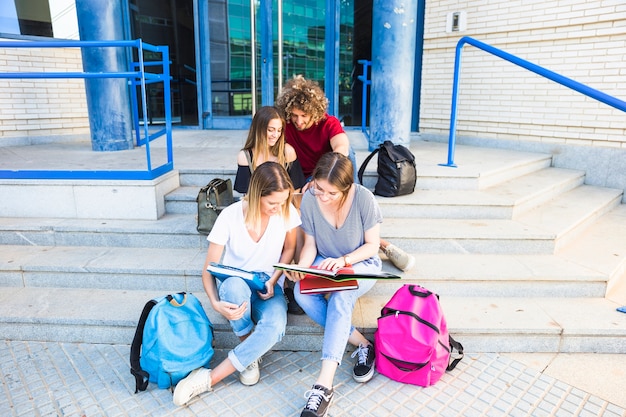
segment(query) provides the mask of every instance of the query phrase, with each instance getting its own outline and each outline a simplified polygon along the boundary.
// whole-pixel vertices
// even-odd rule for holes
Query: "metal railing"
[[[137,49],[138,62],[134,62],[130,64],[134,71],[118,72],[0,72],[0,79],[83,79],[106,78],[127,78],[129,85],[134,87],[130,94],[131,98],[132,114],[137,146],[145,145],[147,170],[0,170],[0,179],[68,179],[111,180],[151,180],[173,170],[170,79],[169,68],[169,51],[167,46],[156,46],[145,43],[140,39],[123,41],[52,41],[32,42],[0,41],[0,48],[79,48],[102,47],[124,47]],[[148,127],[146,84],[163,82],[165,121],[165,127],[154,133],[150,134]],[[167,162],[159,166],[153,168],[151,159],[150,146],[151,141],[164,135],[166,139]],[[136,94],[136,87],[140,87],[141,95],[143,130],[143,138],[140,133],[140,125]],[[161,59],[144,62],[143,51],[161,53]],[[146,66],[161,66],[161,73],[152,73],[144,71]]]
[[[454,163],[454,156],[456,141],[457,108],[459,81],[459,75],[461,63],[461,51],[464,45],[468,44],[528,70],[580,93],[622,111],[626,112],[626,102],[564,76],[549,70],[496,48],[472,38],[468,37],[463,37],[458,41],[456,49],[454,72],[451,109],[450,128],[448,144],[448,158],[447,163],[438,165],[442,166],[457,167]]]
[[[371,79],[368,79],[368,68],[371,66],[372,62],[368,60],[358,60],[358,64],[363,65],[363,73],[356,78],[362,82],[361,122],[361,130],[369,140],[369,133],[367,129],[366,123],[367,109],[367,89],[372,83]]]

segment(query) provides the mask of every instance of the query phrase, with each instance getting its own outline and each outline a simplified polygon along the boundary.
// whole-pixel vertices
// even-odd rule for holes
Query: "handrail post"
[[[172,131],[172,124],[171,107],[169,103],[171,103],[170,68],[169,47],[166,45],[158,47],[161,51],[162,63],[162,73],[164,89],[165,114],[166,132],[167,153],[168,159],[168,163],[172,164],[173,168],[173,154]]]
[[[137,49],[138,47],[138,56],[142,102],[142,115],[144,124],[143,128],[145,137],[145,142],[147,163],[147,167],[148,171],[152,171],[151,163],[150,146],[149,133],[147,117],[147,107],[146,90],[145,69],[143,53],[143,41],[139,38]]]
[[[357,77],[362,83],[362,101],[361,130],[366,136],[369,140],[369,135],[367,131],[366,125],[367,105],[367,86],[371,84],[371,80],[368,79],[368,68],[371,64],[371,61],[367,60],[358,60],[357,62],[363,65],[363,70],[362,74]]]
[[[456,47],[455,58],[455,62],[453,76],[453,87],[451,103],[451,111],[449,135],[448,146],[448,159],[446,164],[439,164],[440,166],[457,167],[457,166],[454,162],[454,156],[456,141],[456,133],[458,93],[459,86],[461,59],[461,53],[465,42],[463,37],[458,43]]]

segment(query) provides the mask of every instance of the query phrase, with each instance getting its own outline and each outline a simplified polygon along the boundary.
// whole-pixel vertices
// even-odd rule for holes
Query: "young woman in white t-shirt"
[[[234,372],[239,371],[240,381],[245,385],[257,384],[260,376],[259,367],[259,358],[280,341],[285,332],[287,307],[279,280],[282,276],[282,272],[273,268],[273,264],[279,262],[289,263],[293,260],[296,244],[296,229],[300,224],[300,218],[292,202],[293,186],[284,167],[277,162],[266,162],[256,167],[250,181],[248,192],[243,199],[225,208],[218,217],[208,237],[209,245],[202,275],[203,284],[213,309],[228,319],[233,331],[242,342],[229,352],[227,357],[213,369],[198,368],[177,384],[173,400],[176,405],[183,405],[199,394],[210,390],[212,386]],[[265,284],[265,292],[253,291],[244,279],[234,276],[221,281],[215,279],[207,270],[210,261],[250,271],[265,272],[270,278]]]

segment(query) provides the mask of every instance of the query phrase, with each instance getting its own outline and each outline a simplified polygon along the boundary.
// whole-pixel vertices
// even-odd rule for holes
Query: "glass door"
[[[169,46],[171,65],[172,122],[179,125],[192,126],[198,126],[198,111],[194,21],[194,0],[129,0],[131,35],[132,39],[139,38],[148,43],[155,45],[165,45]],[[151,124],[162,123],[164,119],[163,97],[162,84],[147,84],[148,107],[147,112]]]
[[[254,109],[264,103],[263,94],[276,96],[285,81],[298,74],[316,81],[324,88],[326,83],[326,38],[339,30],[339,79],[333,80],[338,86],[338,97],[330,98],[338,102],[339,116],[349,125],[353,123],[354,91],[361,95],[361,87],[354,85],[361,70],[356,67],[356,59],[364,59],[354,55],[355,45],[355,3],[369,5],[370,13],[358,23],[371,29],[371,0],[299,0],[197,0],[199,9],[200,44],[199,49],[201,65],[205,67],[201,79],[210,81],[202,88],[204,127],[209,128],[247,128]],[[340,8],[340,22],[338,28],[332,28],[333,33],[326,32],[326,16],[328,3],[336,5]],[[271,50],[271,70],[261,71],[268,57],[263,55],[270,46]],[[270,95],[264,88],[264,81],[266,86],[271,83],[272,87]],[[266,18],[264,12],[271,9],[271,18]],[[369,45],[361,48],[369,53]],[[277,16],[282,11],[282,23]],[[278,43],[282,39],[282,52]],[[264,34],[270,33],[271,41]],[[254,26],[250,23],[254,17]],[[282,28],[282,37],[278,33]],[[253,86],[256,94],[252,94]],[[263,44],[270,41],[271,45]],[[271,2],[271,6],[264,2]]]

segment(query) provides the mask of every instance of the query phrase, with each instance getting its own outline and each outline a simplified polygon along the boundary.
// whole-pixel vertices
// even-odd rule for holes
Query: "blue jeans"
[[[322,360],[331,360],[340,364],[346,349],[349,337],[354,330],[352,323],[352,315],[354,307],[358,298],[370,290],[375,284],[377,280],[367,279],[358,280],[359,288],[354,290],[348,290],[332,292],[325,294],[300,294],[300,282],[296,283],[294,293],[296,301],[312,320],[324,328],[324,333],[322,351]],[[380,257],[376,256],[353,265],[353,269],[358,272],[379,272],[382,268]],[[315,260],[314,265],[318,264],[324,259],[318,256]]]
[[[267,300],[262,300],[255,291],[251,290],[247,283],[241,277],[231,277],[218,284],[218,293],[221,300],[239,305],[248,300],[248,308],[241,319],[229,321],[236,336],[244,336],[252,332],[248,337],[227,354],[236,369],[241,372],[254,361],[270,350],[275,344],[281,340],[285,332],[287,319],[287,304],[282,289],[278,284],[274,286],[274,296]]]

